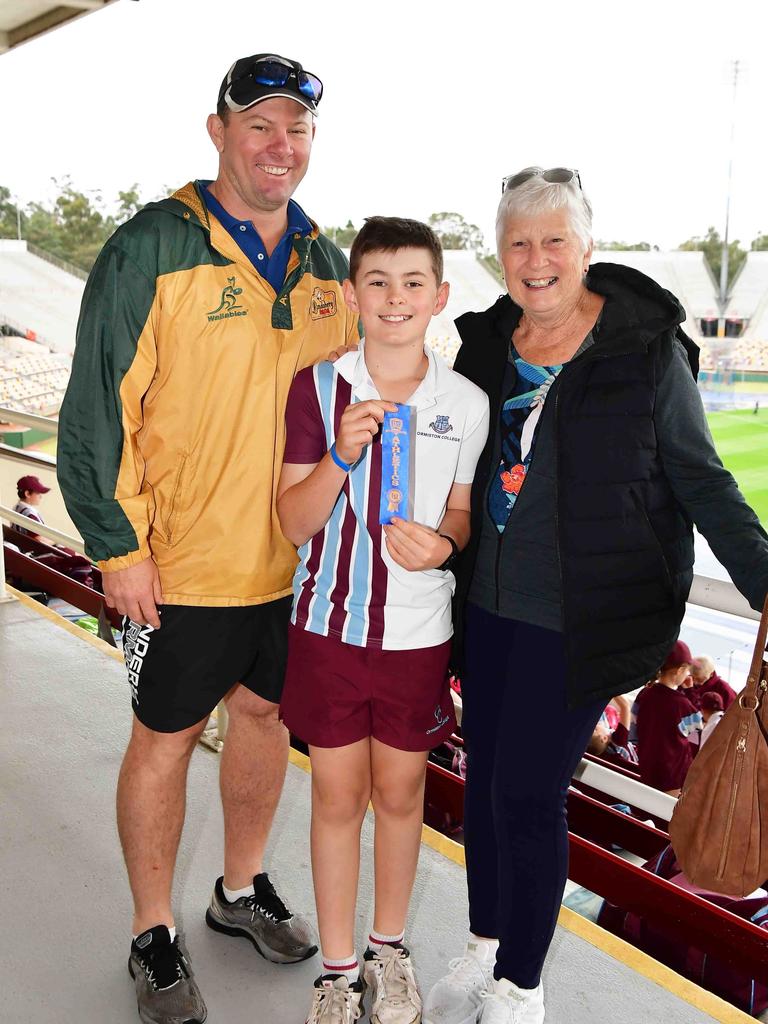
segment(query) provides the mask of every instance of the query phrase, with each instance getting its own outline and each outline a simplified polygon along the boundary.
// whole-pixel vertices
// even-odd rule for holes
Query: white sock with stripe
[[[349,956],[338,959],[329,958],[322,954],[323,972],[324,975],[329,974],[345,976],[351,984],[359,981],[359,964],[354,950]]]

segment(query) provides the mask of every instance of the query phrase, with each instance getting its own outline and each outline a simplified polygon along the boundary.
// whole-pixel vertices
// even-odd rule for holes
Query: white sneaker
[[[420,1024],[422,1004],[408,950],[404,947],[394,947],[384,944],[380,952],[365,950],[363,974],[366,985],[371,989],[370,1024]]]
[[[350,983],[345,975],[325,975],[317,979],[314,984],[313,1001],[305,1024],[353,1024],[362,1016],[363,1010],[361,1002],[365,987],[362,981]]]
[[[543,986],[541,981],[536,989],[522,989],[505,979],[495,980],[489,991],[483,994],[483,1009],[480,1018],[481,1024],[543,1024],[545,1015],[543,996]]]
[[[493,972],[495,956],[488,944],[478,940],[468,942],[465,955],[451,960],[448,965],[450,971],[433,986],[426,999],[423,1014],[423,1024],[476,1024],[483,1008],[483,993],[494,988]]]

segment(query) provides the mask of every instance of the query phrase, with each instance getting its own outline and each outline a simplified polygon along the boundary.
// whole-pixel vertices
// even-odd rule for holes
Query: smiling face
[[[375,251],[366,253],[361,257],[354,282],[344,282],[344,294],[347,305],[360,315],[367,344],[414,345],[422,346],[430,318],[443,310],[448,298],[449,286],[446,282],[438,283],[432,263],[432,256],[428,249],[410,247],[391,251]]]
[[[208,120],[208,131],[219,153],[219,173],[217,181],[246,209],[231,209],[233,198],[223,204],[234,217],[246,217],[248,210],[257,213],[271,213],[285,206],[307,171],[314,132],[312,116],[301,104],[289,98],[274,97],[263,101],[243,112],[229,112],[226,121],[213,113]]]
[[[513,301],[532,317],[555,320],[576,305],[584,288],[583,277],[588,266],[592,251],[591,244],[585,253],[581,242],[571,226],[567,209],[557,209],[526,217],[511,217],[506,223],[499,253],[507,289]]]

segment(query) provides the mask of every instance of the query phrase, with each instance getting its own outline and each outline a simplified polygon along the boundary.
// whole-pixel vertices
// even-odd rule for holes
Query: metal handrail
[[[10,407],[0,405],[0,423],[4,423],[17,424],[21,426],[25,426],[45,432],[54,435],[58,435],[58,420],[48,417],[29,413],[14,409]]]
[[[670,821],[677,802],[676,798],[670,796],[637,780],[631,779],[606,767],[582,759],[573,776],[574,780],[642,810],[663,821]]]
[[[85,555],[85,549],[82,541],[54,528],[31,519],[0,503],[0,517],[33,533],[47,538],[58,544],[62,544]]]

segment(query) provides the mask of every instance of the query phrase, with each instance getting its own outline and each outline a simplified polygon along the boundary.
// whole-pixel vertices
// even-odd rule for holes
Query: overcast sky
[[[69,175],[77,188],[101,191],[107,201],[136,181],[145,199],[195,177],[216,177],[215,152],[205,132],[205,118],[214,107],[219,83],[234,58],[271,50],[299,60],[325,82],[310,172],[295,197],[315,220],[326,225],[377,213],[427,218],[431,212],[454,209],[481,226],[490,245],[501,177],[528,164],[577,166],[595,209],[595,238],[650,241],[667,248],[724,221],[732,97],[732,60],[744,62],[736,108],[731,236],[747,243],[761,230],[768,232],[768,131],[767,4],[762,0],[646,0],[642,3],[472,0],[456,5],[430,0],[389,0],[385,3],[233,0],[124,0],[0,57],[0,180],[25,202],[54,195],[49,178]]]

